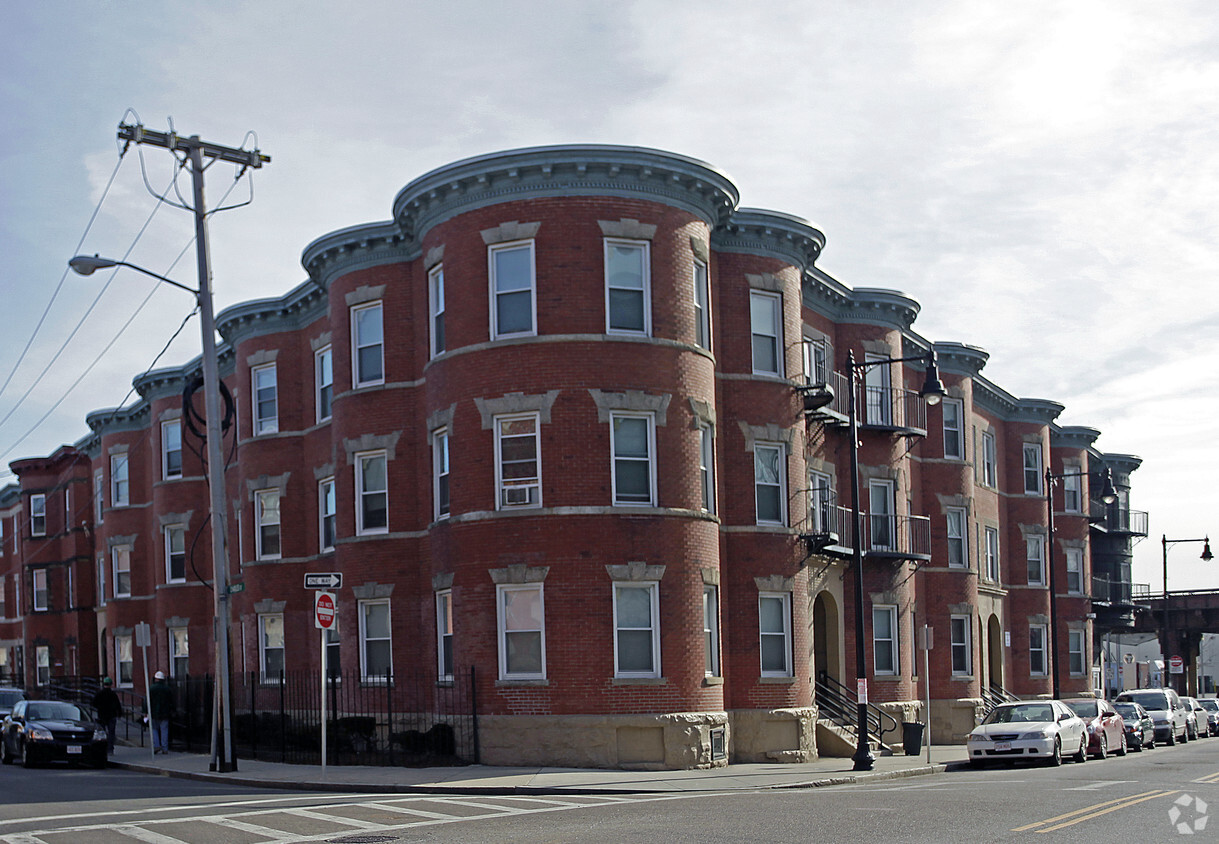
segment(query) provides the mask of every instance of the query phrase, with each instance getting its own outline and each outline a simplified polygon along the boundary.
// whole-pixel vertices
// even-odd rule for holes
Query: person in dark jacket
[[[173,709],[172,693],[163,671],[157,671],[154,676],[154,681],[149,690],[149,703],[154,753],[159,754],[169,754],[169,723]]]
[[[102,680],[102,686],[93,697],[91,703],[96,712],[98,723],[104,726],[107,734],[108,754],[113,754],[115,741],[115,732],[117,719],[122,717],[122,705],[113,687],[112,679],[108,676]]]

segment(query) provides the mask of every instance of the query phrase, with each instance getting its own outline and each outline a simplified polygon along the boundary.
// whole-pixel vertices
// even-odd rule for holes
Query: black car
[[[41,700],[22,700],[17,702],[0,727],[0,761],[9,765],[18,757],[26,767],[49,761],[63,761],[86,762],[97,768],[105,767],[107,755],[107,735],[82,708],[69,702]]]
[[[1140,704],[1132,702],[1118,702],[1112,704],[1123,720],[1128,749],[1139,751],[1145,748],[1155,748],[1155,724],[1152,718]]]

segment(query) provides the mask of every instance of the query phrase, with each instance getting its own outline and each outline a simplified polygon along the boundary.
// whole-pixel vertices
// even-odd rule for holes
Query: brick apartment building
[[[1097,451],[1098,430],[1055,425],[1061,404],[1013,397],[981,374],[988,354],[975,346],[926,340],[912,329],[920,305],[898,291],[847,287],[814,266],[825,237],[803,219],[738,206],[738,190],[721,171],[680,155],[635,147],[565,146],[508,151],[454,163],[420,177],[397,193],[391,220],[334,231],[304,249],[306,281],[280,298],[247,302],[219,314],[223,373],[236,413],[225,443],[229,578],[245,588],[233,596],[233,669],[274,678],[279,669],[320,669],[306,571],[343,572],[333,653],[371,684],[404,670],[432,670],[440,681],[475,666],[482,759],[491,764],[698,767],[737,761],[799,761],[842,749],[841,731],[818,721],[818,687],[855,686],[845,362],[936,353],[948,396],[933,408],[917,400],[920,363],[869,367],[859,396],[869,697],[900,720],[923,716],[915,629],[932,626],[930,723],[938,741],[960,740],[994,686],[1023,697],[1050,693],[1052,659],[1061,660],[1064,693],[1093,689],[1098,624],[1122,627],[1128,614],[1131,541],[1147,524],[1128,518],[1129,477],[1139,459]],[[206,473],[182,402],[199,362],[139,375],[133,405],[88,414],[89,435],[49,456],[12,463],[19,482],[0,492],[0,674],[33,686],[60,674],[116,674],[121,685],[143,686],[132,666],[134,625],[152,624],[154,666],[177,676],[211,671],[212,609]],[[1045,468],[1067,476],[1055,491],[1059,653],[1051,654]],[[1122,498],[1098,511],[1088,474],[1110,468]],[[833,402],[805,411],[805,393],[821,384],[834,388]]]

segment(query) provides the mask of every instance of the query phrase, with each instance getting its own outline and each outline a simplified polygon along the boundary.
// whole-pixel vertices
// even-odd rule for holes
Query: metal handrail
[[[818,672],[816,684],[817,702],[820,714],[828,713],[829,720],[852,732],[857,730],[858,699],[853,691],[822,670]],[[894,717],[869,702],[867,706],[867,728],[869,740],[874,740],[883,745],[885,734],[900,730],[900,725]]]
[[[988,714],[999,705],[1003,703],[1019,701],[1018,697],[999,685],[992,684],[988,687],[984,687],[981,692],[983,701],[984,715]]]
[[[927,429],[927,415],[926,404],[917,391],[896,387],[873,387],[861,384],[859,424],[865,428],[873,427],[914,430],[925,433]]]

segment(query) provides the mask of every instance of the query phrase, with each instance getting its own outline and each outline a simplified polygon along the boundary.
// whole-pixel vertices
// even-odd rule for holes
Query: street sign
[[[304,576],[304,588],[309,589],[320,589],[324,590],[341,588],[342,582],[342,573],[306,573]]]
[[[245,587],[244,581],[240,583],[230,583],[229,588],[229,594],[236,594],[244,591]]]
[[[135,625],[134,631],[135,633],[135,644],[139,647],[146,648],[151,645],[151,630],[150,625],[146,622],[140,622]]]
[[[1184,673],[1184,664],[1183,659],[1180,655],[1175,655],[1170,657],[1169,663],[1170,667],[1170,673],[1175,674],[1180,674]]]
[[[324,630],[332,629],[335,619],[336,611],[335,596],[331,592],[318,591],[315,596],[315,624],[317,628]]]

